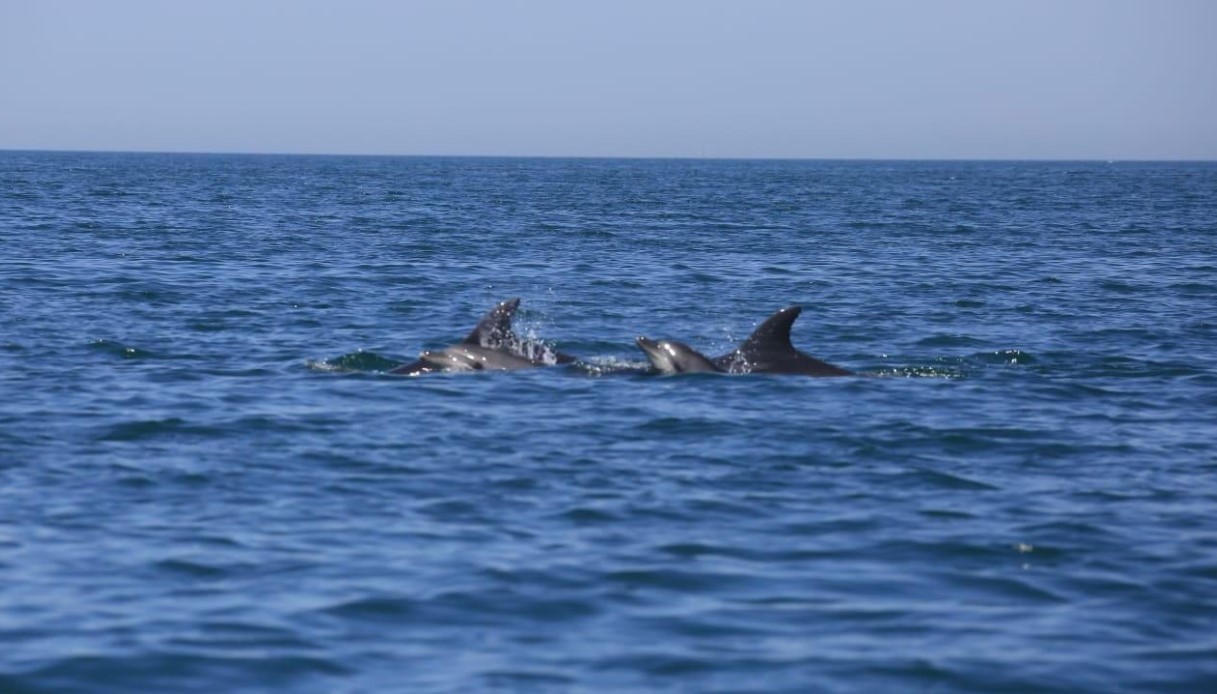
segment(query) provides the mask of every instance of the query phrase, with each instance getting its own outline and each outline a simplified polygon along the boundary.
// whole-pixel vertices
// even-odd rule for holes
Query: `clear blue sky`
[[[1217,159],[1217,0],[512,0],[410,2],[406,0],[0,0],[0,149],[54,149],[501,155],[709,156],[721,157]]]

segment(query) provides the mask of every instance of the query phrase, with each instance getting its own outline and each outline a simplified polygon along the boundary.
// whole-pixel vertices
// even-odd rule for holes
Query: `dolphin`
[[[799,351],[792,344],[790,334],[793,323],[801,313],[803,307],[794,305],[779,310],[764,321],[736,350],[711,359],[678,342],[665,340],[656,342],[643,337],[638,338],[637,343],[647,356],[655,370],[665,374],[695,372],[715,372],[736,374],[759,373],[796,374],[821,377],[852,375],[850,371],[827,363]]]
[[[636,340],[637,344],[647,356],[655,370],[666,374],[689,373],[721,373],[725,371],[700,353],[683,343],[670,340],[651,340],[640,335]]]
[[[514,333],[511,323],[521,299],[513,298],[500,303],[485,315],[471,332],[459,343],[441,350],[430,350],[422,352],[417,360],[391,369],[389,373],[401,375],[412,375],[435,372],[497,370],[510,370],[574,362],[576,357],[556,351],[537,341],[522,339]]]
[[[418,361],[429,370],[447,371],[511,370],[539,366],[530,360],[507,352],[474,345],[461,344],[437,351],[424,351],[420,353]]]

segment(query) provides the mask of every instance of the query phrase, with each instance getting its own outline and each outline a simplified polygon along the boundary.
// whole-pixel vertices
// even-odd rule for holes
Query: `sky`
[[[0,0],[0,149],[464,155],[936,159],[1217,159],[1217,0],[430,0],[193,0]]]

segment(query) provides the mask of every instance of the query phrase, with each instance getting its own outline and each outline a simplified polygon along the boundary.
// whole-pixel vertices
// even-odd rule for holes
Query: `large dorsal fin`
[[[802,307],[798,305],[792,305],[777,311],[760,325],[754,331],[738,348],[737,352],[746,355],[751,353],[781,351],[795,351],[791,339],[791,333],[792,325],[802,311]]]
[[[506,346],[513,346],[519,342],[512,329],[512,319],[520,301],[518,297],[504,301],[487,313],[463,341],[464,344],[474,344],[489,348],[500,348]]]
[[[803,308],[795,305],[780,309],[767,319],[734,351],[712,360],[716,366],[733,373],[778,373],[801,374],[812,376],[839,376],[851,374],[848,370],[829,364],[797,350],[791,342],[791,328]]]

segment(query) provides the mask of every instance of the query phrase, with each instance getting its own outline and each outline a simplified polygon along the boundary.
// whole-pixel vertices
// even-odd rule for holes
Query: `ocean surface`
[[[1217,165],[1201,163],[715,161],[336,157],[0,152],[0,692],[853,692],[1217,692]],[[802,351],[861,374],[837,379],[773,375],[650,375],[634,336],[680,339],[711,355],[728,351],[777,308],[804,306],[792,338]],[[575,365],[502,372],[390,376],[388,369],[460,340],[493,305],[520,296],[517,331],[581,358]]]

